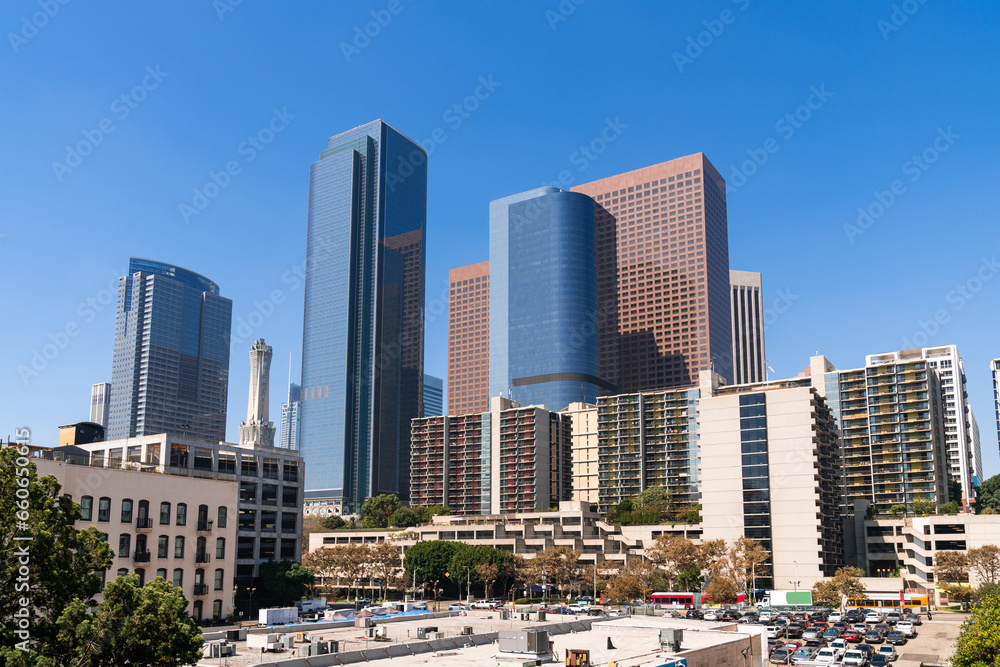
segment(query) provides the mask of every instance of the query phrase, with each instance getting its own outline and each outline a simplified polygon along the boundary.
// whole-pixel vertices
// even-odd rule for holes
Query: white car
[[[840,651],[841,655],[849,649],[849,644],[845,639],[841,638],[837,638],[829,644],[829,648],[831,648]]]
[[[568,608],[569,611],[574,614],[587,613],[588,609],[588,606],[579,604],[570,604]]]
[[[778,626],[767,626],[766,633],[767,639],[775,639],[784,634],[784,629]]]
[[[772,620],[775,616],[774,612],[768,611],[762,611],[759,615],[759,621],[768,622]]]
[[[894,629],[904,634],[905,636],[910,637],[914,636],[915,630],[912,622],[908,621],[900,621],[895,625]]]
[[[814,662],[824,664],[832,665],[837,663],[840,658],[840,652],[830,647],[820,649],[814,658]]]
[[[878,654],[884,656],[891,661],[895,660],[899,657],[895,650],[894,646],[890,644],[882,644],[878,649]]]
[[[843,615],[840,611],[835,611],[830,614],[826,620],[830,623],[834,623],[842,621]]]
[[[845,653],[842,659],[842,664],[846,667],[864,667],[868,661],[866,652],[855,650],[850,650]]]
[[[719,616],[716,611],[706,611],[704,614],[703,619],[707,621],[714,621],[718,620]]]
[[[865,623],[881,623],[883,619],[881,615],[877,612],[868,612],[865,617]]]

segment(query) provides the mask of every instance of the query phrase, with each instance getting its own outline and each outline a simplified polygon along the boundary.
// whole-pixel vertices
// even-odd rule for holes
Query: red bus
[[[655,592],[650,595],[650,603],[657,606],[663,607],[686,608],[697,608],[701,606],[704,598],[706,602],[710,596],[704,596],[700,593],[682,592]]]

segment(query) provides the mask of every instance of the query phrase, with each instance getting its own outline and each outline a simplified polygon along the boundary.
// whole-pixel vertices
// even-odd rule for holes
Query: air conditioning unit
[[[286,635],[281,637],[281,645],[286,649],[294,649],[295,645],[296,638],[291,635]]]
[[[429,633],[429,639],[444,639],[445,637],[445,633],[443,632],[432,632],[434,633]]]
[[[365,638],[374,638],[378,635],[376,633],[378,628],[373,627],[365,628]]]
[[[308,655],[313,656],[324,655],[330,652],[330,642],[326,641],[313,641],[308,646]]]

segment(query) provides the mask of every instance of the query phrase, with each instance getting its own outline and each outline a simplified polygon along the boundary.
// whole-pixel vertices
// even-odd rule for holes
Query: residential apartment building
[[[730,270],[730,283],[734,384],[758,383],[766,380],[766,361],[764,341],[764,321],[761,273]]]
[[[699,497],[699,455],[697,435],[699,388],[693,387],[688,389],[666,390],[599,397],[597,404],[598,487],[598,510],[604,513],[624,500],[634,497],[648,488],[658,486],[669,490],[678,505],[697,504]]]
[[[756,578],[761,588],[808,589],[818,579],[833,575],[844,563],[840,510],[839,444],[835,417],[823,397],[806,378],[726,387],[703,376],[699,403],[698,434],[701,462],[701,493],[703,538],[733,540],[743,536],[755,539],[771,553],[770,571]]]
[[[443,379],[424,373],[423,396],[424,400],[422,417],[444,414],[443,406],[444,386]]]
[[[107,427],[110,407],[110,403],[111,383],[104,382],[92,385],[90,413],[90,417],[89,421]]]
[[[391,492],[406,500],[409,492],[409,421],[422,414],[427,161],[425,150],[380,119],[329,138],[328,146],[310,168],[303,333],[302,388],[299,442],[303,457],[308,461],[306,488],[310,499],[334,500],[338,506],[354,512],[367,497]]]
[[[598,377],[612,385],[616,393],[629,393],[696,384],[700,372],[712,368],[729,382],[733,379],[732,338],[726,192],[726,183],[704,154],[698,153],[573,187],[572,191],[588,195],[597,202],[596,224],[598,363]]]
[[[201,275],[180,267],[153,260],[130,258],[129,275],[119,279],[116,315],[112,381],[107,437],[114,439],[170,432],[185,432],[195,437],[213,440],[225,440],[226,430],[232,302],[221,295],[217,284]]]
[[[81,445],[79,447],[92,468],[127,468],[150,472],[166,473],[165,480],[182,475],[207,480],[220,480],[233,483],[237,494],[233,501],[234,509],[229,521],[235,525],[235,565],[231,574],[236,591],[237,609],[244,609],[259,572],[259,565],[270,560],[299,560],[301,552],[302,479],[304,464],[299,452],[273,447],[240,445],[222,442],[214,442],[168,434],[153,435]],[[174,500],[188,497],[195,499],[200,496],[173,495]],[[156,475],[142,475],[144,480]]]
[[[489,261],[449,270],[448,386],[448,415],[459,415],[485,412],[489,410],[490,286]]]
[[[558,412],[573,402],[593,402],[603,382],[598,378],[596,317],[595,204],[588,196],[551,187],[543,187],[490,202],[490,236],[489,397],[505,396],[525,405],[545,405]]]
[[[562,413],[571,419],[572,427],[572,454],[573,476],[572,482],[573,500],[597,505],[600,497],[599,453],[598,432],[598,410],[596,405],[576,402],[569,405]]]
[[[39,476],[52,475],[58,479],[64,493],[81,506],[82,517],[75,527],[80,530],[93,526],[105,534],[114,554],[111,566],[105,573],[106,582],[118,576],[134,572],[142,584],[160,576],[180,588],[188,601],[188,613],[197,620],[226,618],[234,615],[233,603],[238,485],[235,480],[204,478],[178,471],[160,471],[137,462],[118,461],[118,466],[92,466],[89,454],[82,447],[68,446],[53,449],[34,447],[31,455]]]
[[[413,420],[411,438],[411,484],[415,491],[410,504],[424,505],[441,504],[449,506],[456,515],[513,513],[546,509],[572,498],[572,428],[570,418],[541,406],[526,406],[502,397],[492,397],[490,412],[473,415],[439,416]]]
[[[997,429],[998,441],[1000,441],[1000,357],[991,361],[991,372],[993,381],[995,417]]]
[[[982,464],[978,430],[968,399],[966,376],[963,362],[954,344],[870,355],[866,359],[866,367],[916,360],[924,360],[928,367],[936,371],[941,398],[941,412],[944,430],[945,464],[950,483],[949,496],[967,507],[976,499],[976,488],[982,479]]]

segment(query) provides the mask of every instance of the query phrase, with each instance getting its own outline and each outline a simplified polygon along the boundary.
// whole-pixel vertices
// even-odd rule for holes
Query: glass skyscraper
[[[300,415],[301,385],[289,382],[288,401],[282,404],[278,446],[286,449],[299,450],[298,441]]]
[[[225,441],[232,305],[231,299],[220,296],[218,285],[205,277],[183,268],[151,260],[130,258],[129,275],[119,279],[108,433],[108,440],[164,433],[180,434],[215,441]]]
[[[594,402],[602,383],[598,376],[597,342],[595,202],[588,196],[551,187],[545,187],[493,201],[490,205],[490,369],[489,396],[507,395],[523,405],[545,405],[552,411],[560,411],[573,402]]]
[[[422,414],[423,328],[427,162],[425,150],[379,119],[331,138],[327,147],[310,169],[299,450],[306,461],[306,497],[342,499],[344,510],[354,510],[368,496],[394,492],[404,499],[408,497],[410,420]]]
[[[436,416],[444,414],[443,395],[444,384],[443,379],[431,375],[425,374],[423,388],[423,417]]]

